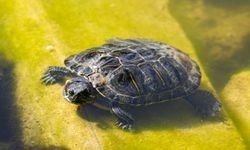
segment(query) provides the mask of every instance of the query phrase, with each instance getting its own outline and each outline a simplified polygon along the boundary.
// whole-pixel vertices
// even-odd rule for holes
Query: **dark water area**
[[[16,144],[12,144],[11,148],[13,148],[22,147],[20,142],[21,138],[21,133],[19,117],[15,104],[15,90],[16,86],[13,72],[14,66],[14,64],[10,61],[4,58],[4,57],[1,53],[0,56],[0,106],[0,135],[0,142],[9,143],[14,143]]]
[[[231,8],[231,10],[243,7],[244,6],[248,6],[250,5],[250,1],[248,0],[225,0],[227,1],[223,0],[206,0],[204,1],[205,3],[203,4],[208,5],[213,5],[214,7],[218,7],[230,10]]]
[[[220,92],[225,86],[228,82],[232,75],[241,71],[245,69],[250,69],[250,31],[248,30],[250,26],[250,21],[244,18],[249,18],[250,14],[244,7],[249,6],[250,2],[249,0],[242,0],[238,1],[234,0],[225,1],[221,0],[218,1],[214,0],[210,0],[183,2],[180,6],[179,1],[175,0],[171,0],[169,5],[169,9],[172,14],[177,20],[192,43],[205,70],[207,74],[215,89]],[[240,19],[238,16],[239,14],[244,14]],[[189,12],[188,15],[184,12]]]

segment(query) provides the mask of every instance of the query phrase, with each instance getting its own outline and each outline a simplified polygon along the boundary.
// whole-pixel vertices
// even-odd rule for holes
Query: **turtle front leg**
[[[41,78],[42,83],[44,83],[46,85],[54,84],[58,82],[62,81],[65,76],[71,76],[74,74],[71,71],[64,67],[50,66],[45,72]]]
[[[221,105],[220,103],[210,92],[202,90],[197,90],[196,92],[192,94],[187,97],[186,98],[186,99],[195,109],[202,117],[210,117],[215,116],[219,111],[220,113]]]
[[[117,118],[117,123],[116,123],[118,127],[124,129],[124,130],[128,130],[131,129],[134,122],[134,120],[130,114],[122,109],[117,103],[112,103],[111,109],[111,113],[115,115],[118,119]]]

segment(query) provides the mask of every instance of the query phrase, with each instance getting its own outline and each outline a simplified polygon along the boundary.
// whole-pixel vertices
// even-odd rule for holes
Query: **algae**
[[[221,94],[223,98],[227,100],[227,106],[232,114],[236,120],[240,130],[245,138],[246,142],[250,143],[250,117],[249,119],[250,113],[250,101],[249,103],[250,95],[250,83],[250,71],[245,70],[232,76],[227,84],[223,90]]]
[[[114,126],[115,119],[107,112],[90,107],[83,107],[79,108],[66,102],[62,96],[62,86],[56,85],[46,87],[40,83],[39,79],[47,67],[51,65],[63,65],[63,61],[67,56],[91,47],[98,46],[108,39],[113,37],[130,38],[147,38],[166,42],[185,51],[201,65],[203,75],[202,82],[202,87],[210,90],[216,94],[209,79],[213,82],[212,77],[206,75],[203,69],[207,71],[203,61],[190,36],[186,36],[186,31],[172,13],[172,9],[168,7],[171,1],[165,0],[156,1],[148,0],[143,2],[138,0],[132,1],[115,1],[111,0],[103,1],[90,1],[70,0],[62,1],[56,0],[50,1],[40,0],[34,1],[20,0],[0,1],[0,51],[16,66],[13,70],[15,85],[14,93],[15,109],[18,113],[20,131],[17,135],[24,148],[33,149],[146,149],[245,149],[245,142],[230,118],[225,113],[224,120],[219,118],[203,120],[198,116],[187,102],[182,100],[135,110],[132,112],[136,119],[135,132],[125,132]]]

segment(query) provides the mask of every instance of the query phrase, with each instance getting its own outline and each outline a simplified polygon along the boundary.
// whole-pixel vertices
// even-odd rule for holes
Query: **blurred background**
[[[250,149],[250,36],[250,0],[244,0],[162,0],[126,0],[122,1],[110,0],[67,0],[63,1],[57,0],[0,0],[0,149],[80,149],[93,150],[108,149],[188,149],[193,150],[218,149],[237,150]],[[183,100],[180,100],[138,109],[132,112],[136,119],[135,132],[125,132],[117,128],[114,124],[115,118],[108,113],[89,106],[80,107],[67,103],[62,97],[62,86],[56,85],[46,87],[40,83],[40,77],[47,67],[51,65],[62,66],[65,58],[70,55],[81,52],[85,49],[102,45],[107,39],[115,37],[126,38],[146,38],[164,42],[180,49],[187,53],[198,62],[202,70],[202,87],[211,91],[218,97],[222,104],[223,110],[220,116],[214,118],[204,119],[197,115],[191,106]]]

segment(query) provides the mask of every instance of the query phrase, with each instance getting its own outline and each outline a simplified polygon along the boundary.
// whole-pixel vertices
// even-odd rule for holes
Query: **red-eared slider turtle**
[[[78,54],[70,56],[64,61],[65,67],[49,67],[40,80],[47,85],[56,83],[65,76],[72,77],[70,81],[66,82],[63,91],[64,98],[68,101],[77,104],[90,104],[111,111],[118,119],[118,126],[124,129],[130,129],[135,119],[126,111],[125,107],[130,106],[142,106],[154,104],[181,98],[183,98],[190,102],[199,113],[204,116],[212,116],[220,110],[220,104],[212,94],[207,91],[196,90],[200,84],[201,74],[198,66],[189,56],[178,49],[166,44],[159,42],[143,39],[112,39],[102,46],[88,49]]]

